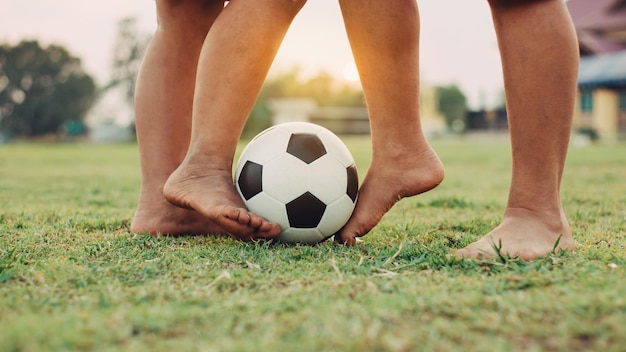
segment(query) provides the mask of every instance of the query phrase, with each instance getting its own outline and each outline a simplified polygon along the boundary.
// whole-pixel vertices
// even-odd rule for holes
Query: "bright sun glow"
[[[350,82],[356,82],[360,81],[358,71],[355,64],[354,63],[350,63],[344,66],[343,73],[344,78]]]

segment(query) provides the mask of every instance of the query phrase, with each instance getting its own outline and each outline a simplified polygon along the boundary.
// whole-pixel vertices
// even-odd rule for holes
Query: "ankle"
[[[189,153],[183,161],[177,171],[185,170],[185,174],[195,175],[200,174],[205,174],[210,170],[212,174],[225,172],[230,174],[232,171],[233,157],[224,157],[219,155],[215,155],[200,153]]]
[[[375,134],[372,135],[372,145],[374,157],[378,154],[387,157],[396,155],[403,156],[409,154],[414,154],[427,153],[432,151],[432,148],[424,136],[419,133],[415,135],[405,136],[378,136]]]
[[[504,215],[504,220],[509,219],[534,219],[550,229],[555,233],[561,233],[565,231],[569,232],[569,226],[567,218],[562,208],[547,211],[524,207],[515,207],[507,206]]]
[[[427,162],[439,160],[438,156],[428,142],[424,140],[425,141],[386,141],[376,143],[374,140],[372,144],[373,150],[372,157],[372,161],[380,162],[382,164],[400,164],[408,162],[426,161]]]

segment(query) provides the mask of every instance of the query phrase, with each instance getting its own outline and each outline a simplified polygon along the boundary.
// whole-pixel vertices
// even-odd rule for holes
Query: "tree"
[[[121,87],[124,91],[127,103],[132,106],[133,102],[137,75],[139,71],[144,54],[150,40],[150,36],[141,33],[137,27],[137,19],[131,17],[122,19],[118,23],[117,38],[115,44],[113,56],[111,80],[104,88],[104,90],[116,87]]]
[[[269,79],[265,82],[259,95],[258,102],[263,103],[268,99],[275,98],[311,98],[317,102],[320,106],[364,106],[364,99],[362,90],[348,85],[337,82],[331,74],[323,71],[318,72],[316,75],[304,80],[300,78],[300,70],[297,66],[289,70]]]
[[[0,131],[10,137],[31,137],[59,133],[62,126],[71,121],[82,122],[87,112],[95,100],[96,94],[96,86],[92,77],[83,71],[79,58],[74,57],[63,47],[54,44],[42,49],[37,41],[22,41],[16,47],[6,44],[0,45]]]
[[[437,87],[438,107],[439,112],[445,117],[447,125],[455,130],[461,131],[464,129],[467,109],[467,99],[460,89],[455,85],[451,85],[447,86],[443,86]]]

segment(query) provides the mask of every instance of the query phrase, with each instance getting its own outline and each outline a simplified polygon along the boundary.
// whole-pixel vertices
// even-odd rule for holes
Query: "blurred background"
[[[91,2],[75,0],[30,0],[4,0],[0,21],[0,142],[29,140],[48,141],[87,141],[103,143],[134,141],[134,117],[132,100],[135,79],[143,54],[156,27],[154,0]],[[425,131],[431,136],[459,134],[506,134],[507,128],[505,103],[498,50],[487,2],[483,0],[420,0],[419,5],[422,18],[421,42],[422,116]],[[295,120],[316,122],[342,134],[368,134],[367,113],[338,4],[335,0],[315,0],[307,3],[295,20],[278,54],[246,127],[246,135],[251,136],[274,123]],[[579,38],[582,59],[579,75],[579,91],[573,132],[581,143],[624,139],[626,135],[626,0],[571,0],[567,2],[573,17]]]

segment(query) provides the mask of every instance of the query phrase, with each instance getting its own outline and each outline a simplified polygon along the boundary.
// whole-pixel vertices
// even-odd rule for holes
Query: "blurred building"
[[[579,73],[577,102],[574,120],[574,126],[575,130],[606,140],[626,139],[626,0],[569,0],[567,4],[573,19],[579,41],[581,60]]]
[[[368,111],[366,107],[338,107],[320,106],[311,98],[278,98],[269,101],[269,107],[272,113],[272,124],[276,124],[293,121],[312,122],[327,128],[337,134],[369,134],[370,130]],[[420,110],[422,127],[425,134],[429,136],[445,133],[446,129],[445,118],[438,112],[436,88],[427,87],[422,90],[420,101]]]
[[[489,110],[478,110],[468,111],[466,117],[466,130],[472,132],[480,131],[493,132],[501,132],[508,131],[508,122],[506,109],[505,106]]]
[[[315,100],[311,98],[277,98],[269,100],[269,107],[272,113],[272,125],[288,122],[311,122],[327,128],[337,134],[369,134],[369,117],[367,108],[363,107],[331,107],[319,106]]]

